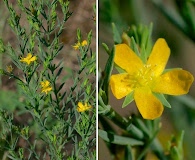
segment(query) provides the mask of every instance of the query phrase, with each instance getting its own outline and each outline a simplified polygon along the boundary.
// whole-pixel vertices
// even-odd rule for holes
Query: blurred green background
[[[114,44],[111,23],[114,23],[121,33],[126,30],[132,25],[137,25],[141,24],[150,26],[151,21],[153,24],[153,29],[152,38],[154,43],[159,37],[165,38],[171,50],[171,56],[167,68],[172,68],[179,67],[189,71],[195,76],[195,1],[193,0],[142,0],[99,0],[99,69],[103,70],[108,56],[102,46],[102,43],[106,43],[111,50]],[[195,83],[193,83],[188,95],[176,97],[170,96],[168,100],[172,106],[172,109],[165,108],[162,118],[162,127],[158,136],[163,146],[166,147],[167,141],[170,140],[172,134],[176,134],[183,130],[185,131],[184,140],[184,144],[185,160],[194,160],[195,154],[194,150],[195,144]],[[133,113],[138,112],[133,102],[130,107],[122,109],[116,106],[121,106],[123,100],[117,100],[111,95],[110,103],[116,111],[125,116],[129,116]],[[99,160],[109,160],[109,153],[104,142],[99,137]]]

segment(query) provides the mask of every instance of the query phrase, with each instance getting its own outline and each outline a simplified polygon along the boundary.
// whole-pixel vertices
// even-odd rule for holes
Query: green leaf
[[[136,26],[134,25],[132,25],[131,28],[131,30],[128,31],[131,31],[132,30],[132,33],[128,36],[133,37],[134,37],[136,43],[139,44],[139,40],[140,42],[139,38],[140,36],[138,34],[138,30]]]
[[[105,50],[108,54],[109,55],[110,55],[110,51],[108,46],[106,45],[108,44],[102,43],[102,45]]]
[[[151,52],[152,48],[152,38],[151,38],[153,27],[153,23],[150,23],[150,25],[148,29],[149,34],[148,37],[146,44],[146,49],[145,47],[146,53],[146,57],[148,58]]]
[[[5,51],[5,47],[2,39],[0,37],[0,53],[4,53]]]
[[[77,36],[78,42],[80,42],[82,38],[80,29],[78,27],[77,32]]]
[[[131,37],[131,43],[132,41],[131,46],[132,50],[140,57],[140,52],[139,52],[137,44],[134,38],[135,37]]]
[[[171,105],[170,104],[166,99],[163,94],[155,93],[153,93],[161,102],[163,105],[169,108],[171,108]]]
[[[142,34],[140,48],[141,46],[141,58],[144,63],[146,63],[147,60],[146,47],[149,34],[149,32],[148,27],[143,27],[143,29]]]
[[[87,36],[87,41],[90,43],[88,45],[92,44],[91,43],[92,35],[92,31],[91,29]]]
[[[113,68],[114,62],[115,48],[115,46],[111,53],[106,64],[104,72],[105,76],[104,80],[103,81],[103,85],[102,90],[105,91],[106,95],[109,95],[108,94],[109,82],[110,78]],[[104,103],[107,104],[108,104],[108,100],[108,96],[107,97],[105,100],[104,98]]]
[[[181,131],[177,136],[173,136],[171,140],[170,142],[169,140],[169,146],[170,148],[168,149],[170,153],[169,156],[169,158],[175,160],[179,160],[183,159],[183,143],[184,131]]]
[[[124,101],[122,105],[122,108],[124,108],[134,100],[133,93],[135,92],[132,92],[126,96]]]
[[[116,27],[114,23],[112,23],[113,37],[115,44],[120,44],[122,41],[121,35]]]
[[[142,119],[135,117],[133,119],[137,127],[143,131],[144,134],[145,132],[145,137],[150,137],[152,132],[150,132],[150,130],[148,129],[151,129],[147,126],[148,125],[143,122],[146,122]]]
[[[128,145],[133,146],[137,145],[141,145],[145,144],[143,142],[132,138],[120,136],[116,135],[112,133],[109,133],[100,129],[98,131],[98,135],[104,140],[107,142],[115,144],[124,145]]]
[[[170,71],[175,70],[182,70],[182,68],[173,68],[169,69],[165,69],[163,72],[163,74]]]
[[[127,125],[126,131],[131,134],[131,135],[137,139],[143,139],[144,138],[144,134],[142,130],[136,126],[131,123],[128,127]]]
[[[126,71],[117,65],[115,63],[115,69],[120,73],[126,73]]]

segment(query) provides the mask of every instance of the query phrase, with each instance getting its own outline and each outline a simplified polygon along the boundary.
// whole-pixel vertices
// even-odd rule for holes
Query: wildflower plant
[[[83,39],[80,29],[77,30],[77,39],[82,42],[77,52],[78,66],[78,70],[74,71],[57,58],[60,54],[66,59],[66,50],[62,50],[64,46],[60,39],[66,27],[66,23],[73,13],[69,9],[70,1],[54,0],[43,1],[35,0],[29,1],[17,0],[17,9],[7,0],[3,0],[9,12],[10,16],[8,20],[10,26],[17,39],[14,46],[8,42],[7,46],[2,40],[2,50],[4,55],[8,55],[13,64],[1,69],[1,74],[15,80],[17,84],[17,89],[16,93],[18,102],[13,112],[10,112],[9,108],[5,109],[1,108],[0,115],[0,123],[1,127],[0,140],[0,157],[12,159],[35,159],[40,160],[44,159],[59,160],[67,159],[71,160],[76,159],[95,159],[96,155],[95,150],[95,114],[95,74],[96,70],[95,63],[95,52],[91,49],[92,31],[88,33],[86,39]],[[16,119],[23,119],[17,123]],[[22,19],[25,19],[25,24],[22,23]],[[67,81],[71,79],[71,83]]]
[[[154,45],[152,45],[151,32],[152,34],[152,23],[149,27],[141,25],[137,27],[133,26],[127,31],[120,35],[120,33],[114,24],[112,24],[115,44],[112,50],[105,44],[103,44],[104,48],[109,56],[104,71],[100,74],[99,89],[99,117],[100,123],[99,136],[106,142],[112,156],[119,159],[135,159],[137,160],[146,159],[151,151],[158,159],[165,160],[179,160],[183,159],[183,154],[182,143],[184,132],[182,132],[170,142],[167,150],[164,150],[157,139],[157,135],[162,125],[160,119],[163,113],[164,107],[171,109],[171,104],[166,100],[167,95],[180,95],[187,94],[194,80],[193,75],[189,72],[180,68],[167,69],[165,68],[171,52],[166,40],[162,38],[157,39]],[[138,109],[138,114],[130,114],[128,118],[122,116],[115,111],[109,98],[110,93],[111,91],[116,99],[124,99],[122,106],[116,106],[119,108],[129,107],[130,103],[134,101]],[[108,119],[123,130],[119,136],[117,130]],[[115,74],[113,72],[114,68],[120,73]],[[173,148],[170,143],[175,143],[173,141],[177,142],[176,143]]]

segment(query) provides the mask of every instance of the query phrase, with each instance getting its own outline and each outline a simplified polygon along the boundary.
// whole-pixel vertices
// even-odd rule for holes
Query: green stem
[[[143,139],[144,137],[144,136],[143,132],[134,125],[132,124],[131,120],[132,119],[128,120],[127,119],[123,117],[119,114],[111,107],[107,105],[105,105],[100,95],[99,97],[99,105],[106,110],[106,111],[103,115],[110,119],[110,120],[117,125],[122,129],[123,129],[129,133],[135,138],[139,139]]]
[[[137,159],[138,160],[142,160],[142,159],[146,154],[150,147],[151,148],[152,148],[153,151],[160,160],[167,160],[167,158],[164,154],[163,148],[162,147],[157,138],[155,138],[157,133],[159,132],[156,132],[153,137],[153,138],[149,140],[149,141],[146,145],[142,152]]]
[[[114,120],[112,121],[123,129],[128,127],[130,122],[128,122],[128,120],[122,117],[108,105],[105,105],[101,96],[98,96],[99,104],[99,106],[101,106],[103,111],[104,108],[105,112],[102,114],[111,120]]]
[[[151,146],[151,147],[153,151],[160,160],[168,160],[166,156],[164,155],[164,151],[160,143],[157,138],[155,138],[152,143]]]
[[[150,140],[149,138],[149,140],[146,144],[143,150],[142,151],[140,155],[139,153],[139,158],[138,156],[137,160],[142,160],[142,159],[146,154],[149,149],[149,148],[153,142],[155,137],[156,137],[157,134],[159,130],[157,130],[153,135],[151,138]],[[162,158],[161,160],[163,160]]]
[[[110,107],[110,111],[104,116],[107,116],[110,120],[114,120],[112,121],[114,122],[122,128],[123,128],[123,129],[128,127],[129,125],[129,124],[128,120],[122,117],[115,111],[111,108]]]

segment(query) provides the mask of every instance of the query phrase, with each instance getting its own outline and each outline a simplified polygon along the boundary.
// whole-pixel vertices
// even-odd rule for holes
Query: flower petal
[[[110,79],[110,84],[112,92],[117,99],[120,99],[124,97],[130,93],[132,90],[133,92],[133,84],[129,83],[131,82],[130,77],[131,76],[127,73],[121,73],[123,74],[112,75]]]
[[[32,62],[36,60],[38,58],[36,56],[32,56],[30,60]]]
[[[33,57],[31,53],[28,53],[26,58],[29,59],[31,59]]]
[[[166,74],[161,75],[155,83],[153,90],[155,92],[172,95],[180,95],[185,94],[189,92],[189,89],[191,85],[194,80],[194,78],[191,73],[188,72],[188,71],[176,69],[171,71],[164,73]]]
[[[91,107],[92,109],[92,106],[86,103],[84,105],[80,102],[78,102],[77,112],[78,111],[79,112],[83,112],[90,109]]]
[[[129,73],[132,73],[136,71],[143,66],[143,64],[140,58],[125,44],[120,44],[116,45],[116,46],[114,62],[120,67],[125,70]]]
[[[150,119],[152,120],[161,116],[162,113],[164,108],[161,102],[154,96],[149,88],[143,87],[145,88],[140,88],[135,90],[134,95],[135,102],[137,106],[139,111],[144,119]]]
[[[151,53],[147,62],[147,64],[152,66],[153,72],[156,76],[157,76],[161,75],[164,70],[165,67],[169,58],[170,54],[170,50],[166,42],[163,38],[159,38],[154,45]]]

